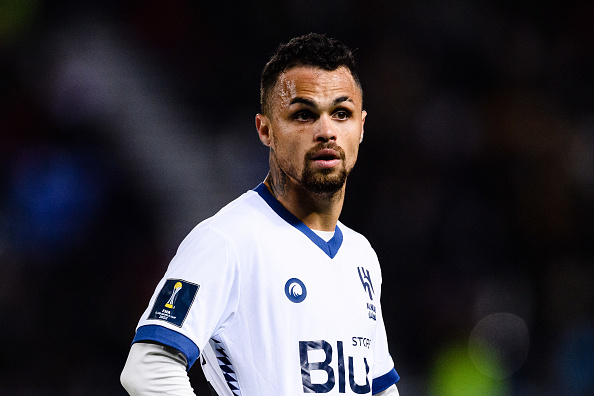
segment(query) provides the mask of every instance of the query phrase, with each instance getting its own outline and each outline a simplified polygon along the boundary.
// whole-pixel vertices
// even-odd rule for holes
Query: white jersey
[[[282,206],[261,183],[255,190],[249,191],[197,226],[183,241],[140,320],[134,341],[154,341],[174,347],[186,355],[189,368],[199,357],[206,377],[218,395],[267,396],[286,396],[316,393],[356,395],[378,393],[399,380],[389,353],[380,304],[381,273],[377,257],[366,238],[338,222],[333,239],[326,242]]]

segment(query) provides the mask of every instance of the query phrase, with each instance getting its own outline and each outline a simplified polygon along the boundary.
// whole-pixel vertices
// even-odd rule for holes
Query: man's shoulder
[[[247,217],[253,214],[255,209],[261,205],[261,200],[256,192],[252,190],[247,191],[224,206],[215,214],[203,222],[207,224],[216,223],[225,223],[229,220],[240,218]]]
[[[368,246],[371,248],[371,245],[368,239],[361,233],[347,226],[343,223],[339,221],[338,225],[342,232],[345,238],[348,238],[352,242],[360,243],[360,244]]]
[[[362,234],[350,228],[339,222],[338,226],[339,226],[343,236],[343,242],[341,248],[341,257],[344,258],[355,261],[360,260],[367,262],[374,262],[378,261],[376,252],[367,238]]]
[[[249,243],[250,236],[258,234],[255,230],[263,223],[264,210],[262,209],[261,200],[255,192],[250,190],[240,196],[223,207],[215,214],[197,224],[185,237],[178,247],[178,253],[185,251],[193,251],[197,248],[204,249],[208,247],[216,249],[223,249],[226,245],[227,247],[236,246],[239,244]]]
[[[255,191],[249,190],[223,207],[214,215],[200,222],[189,234],[216,233],[232,238],[239,235],[252,234],[260,227],[264,226],[268,223],[264,220],[272,215],[268,212],[266,204]]]

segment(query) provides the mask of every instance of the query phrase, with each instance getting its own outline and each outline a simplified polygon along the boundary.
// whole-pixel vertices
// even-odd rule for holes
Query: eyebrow
[[[301,97],[294,97],[290,102],[291,105],[297,103],[299,103],[315,108],[317,107],[316,103],[309,99],[308,99]],[[337,98],[332,102],[333,107],[334,106],[346,101],[352,102],[354,101],[350,98],[346,96],[342,96]]]
[[[346,96],[342,96],[338,98],[337,98],[333,101],[333,105],[336,105],[346,101],[352,102],[354,101],[350,98]]]
[[[305,104],[306,105],[312,107],[317,107],[315,103],[311,100],[301,97],[294,97],[290,102],[291,105],[297,103]]]

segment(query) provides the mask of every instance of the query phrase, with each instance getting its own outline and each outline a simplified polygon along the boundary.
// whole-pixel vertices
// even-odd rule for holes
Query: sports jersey
[[[380,392],[399,380],[388,348],[380,304],[381,272],[376,254],[364,237],[339,222],[331,239],[327,243],[280,204],[263,183],[254,189],[245,193],[193,229],[181,244],[139,322],[133,342],[154,341],[176,348],[188,358],[188,369],[199,358],[206,377],[218,395],[271,396],[322,393],[333,395],[364,395]]]

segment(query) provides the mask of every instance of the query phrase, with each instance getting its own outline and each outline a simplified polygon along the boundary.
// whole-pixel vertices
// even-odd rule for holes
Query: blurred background
[[[177,246],[193,226],[266,177],[267,151],[257,138],[253,117],[259,110],[259,75],[273,48],[292,37],[312,31],[327,33],[356,49],[368,115],[359,163],[350,178],[342,222],[365,234],[378,252],[384,273],[382,302],[392,356],[402,378],[399,386],[402,396],[594,395],[594,3],[585,1],[342,0],[153,1],[0,0],[0,313],[0,395],[125,395],[118,381],[137,322]],[[189,371],[198,395],[207,395],[200,368]]]

